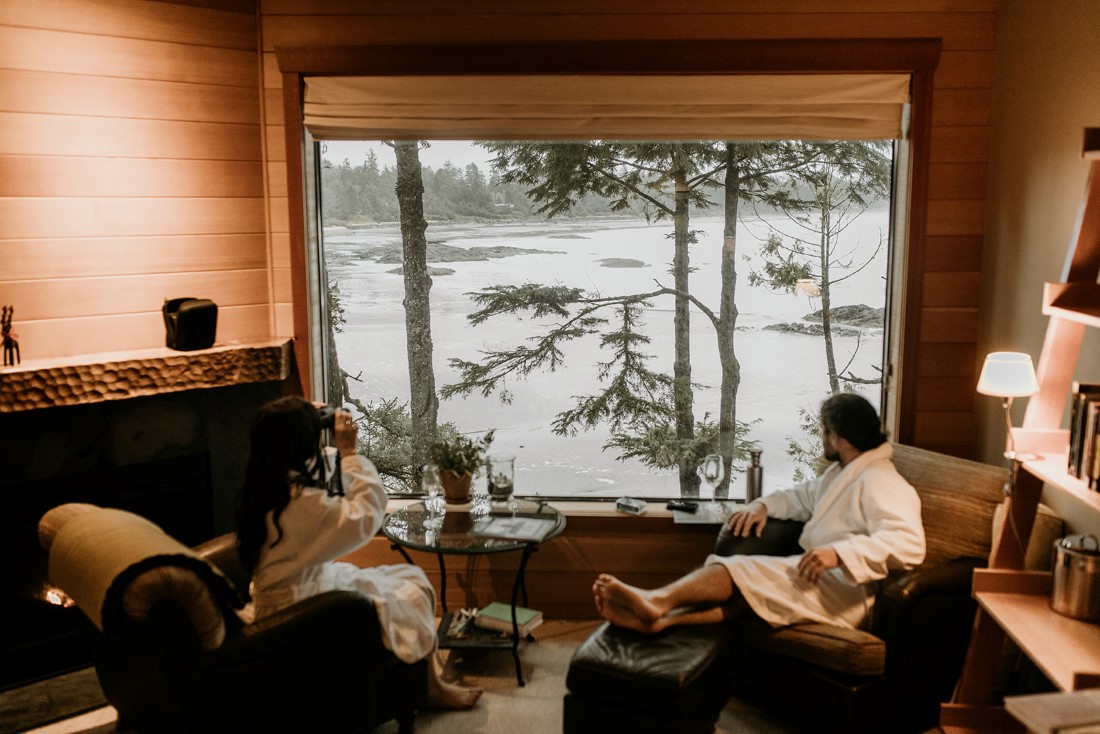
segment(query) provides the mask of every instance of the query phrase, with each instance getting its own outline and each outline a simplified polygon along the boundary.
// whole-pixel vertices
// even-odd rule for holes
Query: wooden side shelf
[[[1061,691],[1100,687],[1100,625],[1071,618],[1053,611],[1050,605],[1051,573],[987,569],[977,569],[974,576],[974,594],[978,602],[1021,649]]]
[[[1095,327],[1100,327],[1100,284],[1092,283],[1053,283],[1049,282],[1044,284],[1044,289],[1042,313],[1046,315],[1058,316],[1067,320]]]

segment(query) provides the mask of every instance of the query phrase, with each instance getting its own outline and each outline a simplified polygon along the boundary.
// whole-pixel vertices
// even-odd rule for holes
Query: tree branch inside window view
[[[323,264],[329,288],[329,399],[352,408],[361,424],[362,451],[376,463],[392,493],[419,493],[419,473],[436,441],[495,430],[495,448],[516,456],[515,494],[554,497],[743,497],[750,449],[762,450],[765,489],[815,474],[821,446],[814,415],[823,399],[838,391],[858,391],[878,407],[882,375],[893,145],[882,141],[595,142],[375,141],[324,143],[322,149]],[[708,457],[721,457],[720,481],[699,481]]]

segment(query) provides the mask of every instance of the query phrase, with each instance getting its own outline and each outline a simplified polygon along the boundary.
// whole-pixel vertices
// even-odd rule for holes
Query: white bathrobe
[[[859,629],[869,617],[879,582],[893,569],[910,568],[924,561],[925,541],[919,497],[913,487],[898,474],[891,460],[893,447],[888,443],[861,454],[844,468],[835,462],[820,477],[785,491],[773,493],[757,500],[767,508],[769,517],[806,521],[798,543],[806,550],[825,547],[836,550],[841,565],[822,574],[816,584],[800,579],[797,568],[801,556],[780,557],[758,556],[708,556],[707,564],[723,564],[755,613],[773,626],[812,622]]]
[[[365,568],[335,560],[364,545],[377,533],[384,519],[387,496],[374,465],[359,455],[341,459],[342,480],[346,495],[330,497],[324,489],[306,487],[293,497],[279,519],[283,532],[282,541],[270,546],[277,533],[270,512],[267,518],[268,543],[263,548],[251,583],[252,607],[242,616],[260,619],[304,599],[328,590],[353,590],[361,592],[372,600],[378,612],[384,645],[404,662],[420,660],[434,650],[436,641],[434,626],[435,591],[421,569],[411,564],[390,565]]]

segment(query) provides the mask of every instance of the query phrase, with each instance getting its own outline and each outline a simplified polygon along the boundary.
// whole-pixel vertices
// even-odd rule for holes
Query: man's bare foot
[[[649,634],[657,632],[664,628],[665,611],[653,600],[652,593],[626,584],[614,577],[606,574],[600,574],[593,587],[599,613],[605,619],[618,626]]]

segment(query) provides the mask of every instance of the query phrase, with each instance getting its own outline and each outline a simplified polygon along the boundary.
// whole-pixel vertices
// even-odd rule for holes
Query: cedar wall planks
[[[943,51],[934,79],[926,236],[918,269],[905,274],[919,317],[906,319],[918,335],[902,359],[913,389],[903,397],[896,439],[960,456],[972,455],[980,265],[983,236],[996,25],[996,0],[903,0],[887,5],[875,0],[792,0],[778,13],[774,1],[751,0],[734,5],[724,0],[692,0],[672,5],[652,0],[608,0],[599,4],[572,0],[521,3],[487,0],[458,3],[430,0],[414,4],[396,0],[380,0],[368,4],[347,0],[261,0],[262,65],[270,181],[286,168],[282,122],[277,113],[282,82],[274,52],[278,46],[457,43],[590,40],[942,37]],[[285,186],[277,193],[272,186],[271,227],[276,249],[289,244]],[[289,295],[281,287],[276,294],[279,333],[288,332],[292,316]],[[289,264],[289,252],[276,254],[276,273]]]
[[[38,0],[0,3],[0,233],[0,303],[13,306],[24,361],[164,346],[160,306],[164,298],[188,295],[212,298],[220,305],[218,343],[272,337],[271,277],[266,213],[256,16],[250,2],[245,13],[211,2],[191,6],[141,0]]]

